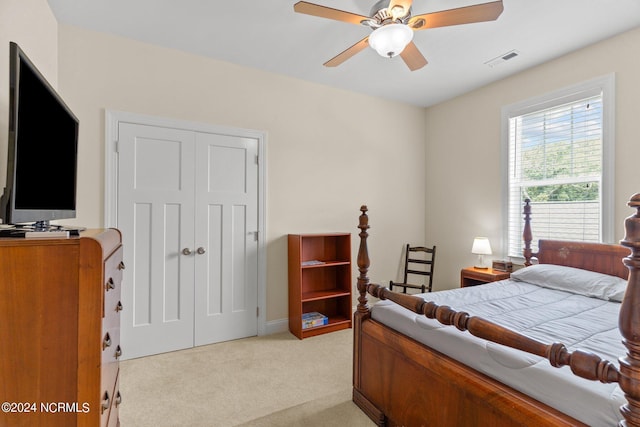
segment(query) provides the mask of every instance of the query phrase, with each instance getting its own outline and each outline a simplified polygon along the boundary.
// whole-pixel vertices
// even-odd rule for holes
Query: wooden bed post
[[[625,393],[628,403],[620,409],[626,421],[621,421],[620,426],[640,426],[640,193],[636,193],[628,202],[628,206],[636,209],[636,213],[625,219],[625,237],[620,243],[632,251],[630,255],[624,259],[624,264],[629,270],[629,275],[627,289],[621,307],[619,317],[619,328],[623,339],[623,343],[628,351],[625,357],[620,358],[620,369],[621,377],[618,384]]]
[[[361,230],[359,234],[360,239],[360,243],[357,258],[357,262],[359,273],[357,280],[357,286],[359,294],[358,301],[357,312],[361,314],[369,313],[367,294],[367,287],[369,283],[368,272],[370,262],[367,245],[367,241],[368,235],[367,230],[369,229],[367,213],[368,209],[366,205],[362,205],[360,209],[361,213],[359,217],[359,223],[358,228]]]
[[[525,258],[524,266],[530,266],[531,264],[532,253],[531,244],[532,240],[531,219],[531,212],[530,199],[526,198],[523,212],[524,214],[524,222],[523,235],[524,247],[523,254]]]
[[[368,304],[367,292],[369,285],[368,271],[370,264],[367,243],[369,225],[367,213],[368,209],[366,205],[362,205],[360,209],[361,213],[359,217],[360,243],[357,258],[357,262],[359,273],[357,280],[357,286],[359,294],[357,308],[353,320],[354,339],[353,346],[353,393],[352,398],[354,403],[378,426],[386,426],[386,420],[385,414],[365,397],[362,393],[362,364],[366,357],[363,353],[363,346],[362,342],[363,332],[363,323],[370,318],[370,308]]]

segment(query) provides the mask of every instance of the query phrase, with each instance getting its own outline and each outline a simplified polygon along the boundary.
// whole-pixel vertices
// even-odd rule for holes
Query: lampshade
[[[391,58],[401,53],[404,49],[411,41],[413,37],[413,30],[406,25],[402,24],[387,24],[373,31],[368,40],[370,46],[377,51],[379,55]]]
[[[471,252],[474,254],[483,255],[491,255],[492,253],[491,247],[488,238],[484,237],[476,237],[474,240]]]
[[[488,268],[484,261],[484,255],[491,255],[492,253],[490,243],[488,238],[484,237],[475,237],[472,247],[471,252],[478,255],[478,260],[475,266],[477,268]]]

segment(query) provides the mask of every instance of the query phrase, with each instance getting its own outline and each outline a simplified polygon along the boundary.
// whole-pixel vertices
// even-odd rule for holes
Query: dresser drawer
[[[103,333],[102,347],[101,376],[101,426],[107,426],[108,413],[113,402],[116,396],[116,386],[119,369],[119,363],[118,363],[120,348],[119,338],[120,338],[119,328],[110,329]]]
[[[124,308],[121,301],[121,281],[112,281],[112,278],[108,277],[105,286],[103,305],[103,317],[102,322],[103,328],[103,332],[108,329],[119,328],[120,324],[120,313]]]
[[[114,396],[111,402],[111,406],[109,414],[108,423],[108,427],[119,427],[119,407],[122,402],[122,396],[119,389],[119,373],[118,373],[114,389]]]
[[[107,280],[110,278],[115,282],[119,284],[122,280],[124,266],[123,261],[123,249],[124,248],[120,247],[115,251],[105,260],[104,265],[104,275]]]
[[[104,325],[108,328],[119,326],[119,314],[122,307],[120,298],[121,294],[121,287],[124,265],[122,261],[122,248],[120,248],[105,260],[104,283],[104,304],[103,309]]]
[[[112,328],[107,330],[103,333],[102,346],[102,355],[101,360],[103,375],[107,381],[107,384],[113,384],[115,378],[115,372],[117,372],[119,359],[122,354],[122,349],[120,343],[120,332],[119,328]],[[110,373],[112,370],[114,373]],[[111,377],[109,379],[105,377]]]
[[[122,397],[119,390],[119,372],[116,371],[115,381],[111,390],[103,390],[101,405],[101,414],[100,423],[101,427],[119,427],[119,407],[122,401]]]

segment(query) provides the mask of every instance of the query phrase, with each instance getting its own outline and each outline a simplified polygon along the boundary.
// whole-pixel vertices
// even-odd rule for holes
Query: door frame
[[[118,154],[117,147],[118,129],[119,123],[123,122],[160,127],[166,127],[191,131],[232,135],[258,139],[258,273],[257,293],[258,303],[257,327],[259,336],[267,334],[266,309],[266,178],[266,151],[267,135],[266,131],[261,131],[208,124],[114,110],[105,110],[105,146],[104,219],[105,228],[112,227],[117,228],[118,220],[117,215],[118,185]]]

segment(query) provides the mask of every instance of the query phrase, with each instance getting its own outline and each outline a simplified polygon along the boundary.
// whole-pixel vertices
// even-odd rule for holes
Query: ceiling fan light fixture
[[[368,40],[370,46],[377,51],[379,55],[390,58],[394,57],[401,53],[408,44],[412,41],[413,35],[413,30],[406,25],[394,23],[395,24],[388,24],[374,30]]]

